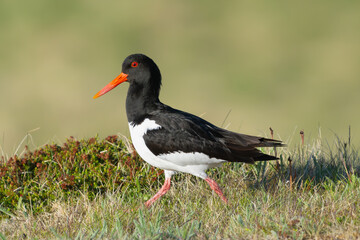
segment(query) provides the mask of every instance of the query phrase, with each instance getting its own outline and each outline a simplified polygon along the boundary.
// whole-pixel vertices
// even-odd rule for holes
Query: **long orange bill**
[[[122,73],[118,76],[112,81],[108,84],[101,90],[96,94],[94,95],[94,99],[103,95],[111,90],[120,84],[128,80],[127,78],[128,74]]]

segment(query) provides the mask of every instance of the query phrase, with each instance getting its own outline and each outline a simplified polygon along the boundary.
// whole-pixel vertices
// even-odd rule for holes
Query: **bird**
[[[153,166],[164,170],[165,178],[164,184],[155,195],[145,202],[145,206],[149,207],[169,190],[171,185],[171,177],[178,172],[188,173],[205,180],[213,191],[220,197],[223,202],[229,203],[218,184],[205,173],[207,169],[220,166],[227,162],[233,162],[254,163],[258,161],[275,160],[279,158],[261,152],[257,147],[280,147],[285,146],[282,141],[233,132],[219,127],[195,115],[171,107],[158,100],[162,81],[160,70],[154,61],[144,54],[132,54],[125,58],[120,75],[95,94],[93,98],[98,98],[124,82],[128,82],[129,86],[126,99],[126,111],[130,133],[133,145],[142,159]]]

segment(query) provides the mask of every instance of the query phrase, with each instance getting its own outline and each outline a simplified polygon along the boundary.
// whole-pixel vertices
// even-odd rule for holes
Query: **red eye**
[[[138,66],[138,62],[135,61],[131,63],[131,67],[133,67],[134,68]]]

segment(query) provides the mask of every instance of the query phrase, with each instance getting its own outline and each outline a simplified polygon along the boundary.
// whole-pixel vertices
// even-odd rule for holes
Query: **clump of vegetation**
[[[80,192],[85,193],[91,201],[97,194],[106,192],[121,191],[124,189],[139,189],[155,181],[161,175],[161,171],[144,164],[142,160],[137,156],[135,152],[131,152],[117,136],[110,136],[100,142],[98,138],[93,138],[79,141],[71,137],[61,146],[56,144],[48,145],[34,151],[26,150],[22,157],[15,156],[11,157],[2,165],[0,165],[0,207],[8,211],[13,211],[21,205],[35,213],[46,211],[54,200],[61,198],[66,199],[71,195],[79,195]],[[132,194],[132,191],[128,191],[129,198]]]

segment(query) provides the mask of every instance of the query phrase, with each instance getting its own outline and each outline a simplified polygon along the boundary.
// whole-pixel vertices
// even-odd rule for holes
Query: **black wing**
[[[144,140],[148,148],[156,155],[179,152],[178,151],[188,153],[199,152],[207,155],[211,158],[215,158],[233,162],[240,162],[253,163],[254,161],[273,160],[278,158],[263,153],[255,147],[266,147],[283,146],[280,141],[258,137],[232,132],[218,127],[194,115],[167,107],[167,108],[153,114],[148,117],[163,127],[159,129],[148,131],[144,136]]]

